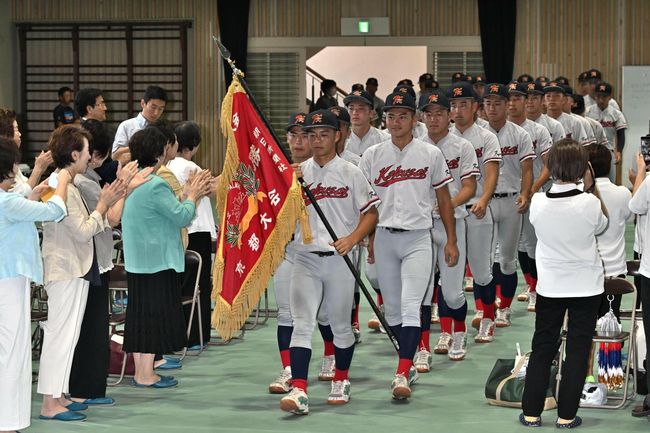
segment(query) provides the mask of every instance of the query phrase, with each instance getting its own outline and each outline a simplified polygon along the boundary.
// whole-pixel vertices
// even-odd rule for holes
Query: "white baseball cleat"
[[[436,324],[440,322],[439,313],[438,303],[433,303],[432,306],[432,311],[431,322],[432,324]]]
[[[378,331],[381,324],[376,314],[373,312],[368,322],[368,328]]]
[[[330,393],[328,397],[327,404],[334,405],[342,405],[348,403],[350,399],[350,381],[346,379],[344,380],[336,381],[332,381],[331,385],[331,389]]]
[[[471,326],[476,329],[479,329],[480,323],[484,316],[484,311],[481,310],[477,310],[471,322]]]
[[[416,353],[414,360],[414,365],[418,373],[429,373],[431,365],[432,357],[430,352],[424,349],[422,349]]]
[[[494,339],[494,327],[495,329],[494,321],[488,318],[486,318],[481,320],[479,331],[475,338],[475,343],[491,343]]]
[[[408,379],[402,374],[396,374],[391,384],[391,391],[394,399],[399,400],[408,399],[411,395],[411,390]]]
[[[527,311],[531,312],[535,312],[536,310],[536,303],[537,293],[535,292],[530,292],[528,302]]]
[[[502,309],[498,308],[496,314],[495,325],[499,328],[511,326],[511,308],[506,308]]]
[[[418,381],[419,377],[419,375],[416,368],[412,365],[409,370],[408,378],[408,382],[410,386],[411,385]]]
[[[466,348],[467,344],[466,337],[466,332],[454,332],[452,338],[452,342],[451,347],[448,353],[449,360],[458,361],[462,360],[465,358],[467,350]]]
[[[285,367],[281,372],[279,376],[269,386],[269,393],[274,394],[283,394],[289,392],[292,388],[291,382],[292,376],[290,367]]]
[[[473,277],[464,277],[464,290],[467,292],[473,292]]]
[[[294,388],[287,396],[283,397],[280,401],[280,406],[281,410],[292,413],[298,415],[307,415],[309,412],[309,400],[308,396],[304,390],[298,388]]]
[[[529,300],[529,293],[530,287],[528,284],[521,293],[517,296],[517,300],[521,302],[524,302]]]
[[[319,381],[330,381],[333,379],[335,372],[335,355],[330,355],[328,356],[324,356],[322,362],[321,368],[319,374]]]
[[[451,334],[444,332],[439,336],[438,341],[434,348],[434,354],[447,354],[449,350],[451,344],[452,338]]]

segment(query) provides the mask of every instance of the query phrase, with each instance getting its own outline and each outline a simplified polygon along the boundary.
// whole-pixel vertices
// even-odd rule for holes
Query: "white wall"
[[[361,83],[365,85],[367,78],[372,77],[378,78],[379,86],[376,96],[383,98],[389,94],[400,79],[409,78],[414,82],[417,91],[417,81],[419,76],[427,71],[427,46],[408,46],[404,47],[392,46],[367,46],[365,47],[327,47],[308,60],[307,65],[326,77],[334,80],[340,88],[349,92],[353,83]],[[307,96],[310,97],[311,87],[311,82],[307,82]],[[317,86],[316,93],[321,90]]]

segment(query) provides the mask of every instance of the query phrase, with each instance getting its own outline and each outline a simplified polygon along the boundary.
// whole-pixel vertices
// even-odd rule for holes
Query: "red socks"
[[[478,311],[482,311],[484,310],[484,306],[482,300],[480,299],[475,299],[475,304],[477,313]]]
[[[396,374],[402,374],[407,378],[408,378],[410,369],[413,364],[413,360],[409,359],[400,358],[399,361],[397,369]]]
[[[500,307],[498,308],[503,309],[508,308],[511,306],[513,298],[510,298],[500,295]]]
[[[484,311],[483,317],[487,319],[490,319],[494,321],[495,317],[495,307],[494,303],[487,305],[483,305],[483,313]]]
[[[298,388],[304,391],[305,392],[307,392],[307,380],[303,379],[292,379],[292,385],[294,388]]]
[[[379,306],[383,305],[383,299],[382,295],[378,293],[377,296],[377,305]]]
[[[347,380],[348,378],[348,376],[349,370],[339,370],[338,368],[336,369],[335,370],[335,374],[333,380],[334,381],[338,381]]]
[[[453,319],[450,317],[440,317],[440,321],[441,331],[444,332],[451,334],[452,332],[452,327]]]
[[[280,351],[281,362],[284,369],[285,368],[290,366],[290,354],[288,349],[286,350],[284,350]]]
[[[466,264],[465,275],[467,277],[473,277],[473,275],[470,268],[469,263]]]
[[[523,275],[526,282],[528,286],[530,286],[532,285],[531,282],[532,277],[530,273],[524,273]]]
[[[324,341],[324,356],[331,356],[335,354],[335,350],[333,341]]]
[[[530,284],[530,292],[536,292],[537,281],[539,281],[531,276],[530,280],[531,280],[529,284]]]
[[[420,339],[419,350],[426,350],[426,351],[430,352],[430,330],[422,330],[421,333]]]
[[[463,321],[453,320],[454,332],[466,332],[466,326],[465,321]]]

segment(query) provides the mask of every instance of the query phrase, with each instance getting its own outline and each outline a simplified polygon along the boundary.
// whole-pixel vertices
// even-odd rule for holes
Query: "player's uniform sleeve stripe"
[[[535,157],[535,153],[533,152],[526,154],[521,157],[520,160],[521,161],[528,159],[534,158]]]
[[[451,176],[450,176],[439,182],[431,186],[435,189],[444,185],[454,180],[453,179]]]
[[[616,127],[616,130],[625,129],[627,129],[627,124],[625,123],[622,124]]]
[[[483,164],[488,163],[486,162],[498,161],[502,161],[502,157],[498,156],[494,156],[496,157],[487,158],[483,160]]]
[[[480,176],[480,170],[473,170],[471,171],[461,175],[460,178],[462,180],[469,177],[474,176]]]
[[[371,200],[367,203],[361,208],[360,213],[365,213],[372,205],[376,205],[375,206],[380,203],[380,201],[379,197],[375,197],[375,198]]]
[[[545,155],[546,154],[550,151],[552,146],[549,146],[548,148],[543,151],[540,155],[541,156]]]

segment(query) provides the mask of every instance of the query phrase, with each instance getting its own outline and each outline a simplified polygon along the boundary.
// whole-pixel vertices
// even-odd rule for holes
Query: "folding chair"
[[[126,316],[126,308],[123,303],[116,309],[117,305],[114,301],[117,297],[118,292],[121,296],[121,300],[125,298],[124,296],[127,292],[127,280],[124,265],[116,264],[110,272],[109,293],[109,317],[110,335],[118,335],[123,336],[124,330],[118,330],[118,327],[124,325]],[[107,382],[107,386],[114,386],[120,384],[124,379],[126,370],[128,354],[124,353],[123,355],[121,372],[117,380],[113,382]]]
[[[636,364],[630,361],[634,359],[636,347],[636,341],[635,337],[636,329],[636,309],[632,309],[631,314],[631,324],[629,332],[622,330],[616,333],[601,333],[595,330],[593,341],[595,343],[619,343],[628,342],[628,347],[627,351],[628,359],[624,372],[623,395],[613,395],[608,392],[607,399],[621,402],[612,406],[607,404],[584,406],[588,408],[617,409],[622,407],[630,400],[634,400],[636,396],[636,382],[637,368]],[[604,292],[605,296],[623,295],[632,294],[633,301],[633,305],[636,305],[637,292],[633,284],[624,278],[605,278],[605,288]],[[557,378],[556,399],[559,399],[559,392],[563,366],[563,359],[566,347],[567,336],[566,329],[567,318],[565,316],[565,323],[561,338],[561,344],[559,350],[560,354]],[[633,363],[632,371],[634,380],[632,382],[632,392],[629,391],[630,381],[630,370]]]
[[[203,351],[204,343],[202,325],[201,309],[200,290],[199,285],[202,266],[202,259],[199,253],[188,249],[185,253],[185,270],[182,281],[182,288],[193,287],[192,296],[181,296],[182,306],[191,305],[190,314],[187,329],[187,338],[189,339],[191,333],[195,311],[197,313],[198,321],[200,348],[198,353],[193,354],[198,356]],[[183,350],[180,360],[183,360],[188,354],[187,345]]]

